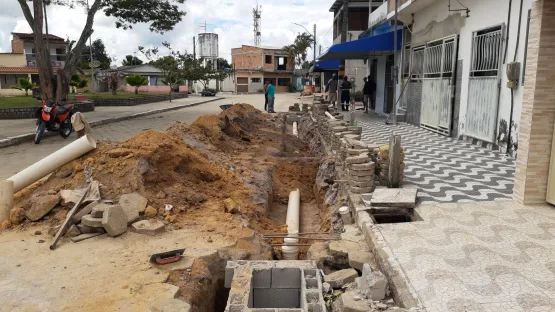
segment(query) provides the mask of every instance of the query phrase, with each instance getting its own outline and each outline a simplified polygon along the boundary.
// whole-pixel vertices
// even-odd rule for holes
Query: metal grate
[[[470,72],[471,76],[497,76],[501,65],[503,35],[503,31],[501,27],[497,27],[497,28],[475,33],[472,39],[472,55],[471,70]]]
[[[443,45],[434,45],[436,46],[427,47],[425,51],[424,70],[424,74],[426,75],[441,74],[442,72],[441,68],[442,62],[443,49]]]
[[[411,57],[410,71],[411,73],[411,79],[416,80],[422,79],[423,77],[424,52],[424,47],[420,47],[412,50]]]

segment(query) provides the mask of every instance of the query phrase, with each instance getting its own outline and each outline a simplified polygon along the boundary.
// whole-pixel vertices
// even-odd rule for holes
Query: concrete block
[[[311,245],[307,252],[307,259],[314,260],[317,262],[317,266],[319,269],[323,269],[324,265],[328,263],[332,263],[334,259],[329,250],[327,243],[323,242],[318,242]]]
[[[164,232],[165,228],[165,227],[164,223],[158,220],[154,219],[150,219],[148,220],[144,220],[133,223],[132,226],[133,231],[134,231],[140,234],[150,235],[153,236]]]
[[[305,284],[306,289],[318,289],[318,279],[314,278],[315,279],[305,279],[306,285]]]
[[[353,169],[349,170],[349,175],[352,176],[364,177],[371,176],[375,176],[375,175],[374,171],[370,170],[351,170]]]
[[[361,170],[369,170],[374,171],[375,169],[375,164],[372,162],[367,162],[369,163],[357,164],[351,164],[349,168],[352,170],[358,171]]]
[[[231,286],[234,274],[235,268],[226,267],[225,270],[224,288],[231,288]]]
[[[334,307],[333,311],[352,312],[364,312],[373,311],[367,300],[363,300],[355,291],[347,291],[340,296],[334,303]]]
[[[105,210],[104,215],[102,219],[102,225],[108,234],[113,237],[123,234],[127,231],[127,227],[128,217],[121,206],[118,205],[109,207]]]
[[[353,252],[349,252],[348,256],[349,260],[349,264],[351,267],[361,271],[363,270],[363,266],[365,263],[369,263],[374,260],[373,254],[369,252],[359,251],[351,251]]]
[[[349,175],[349,181],[362,182],[373,182],[374,180],[374,176],[372,175],[365,176],[361,176]]]
[[[314,269],[304,269],[303,272],[305,278],[317,278],[319,275],[318,270]]]
[[[90,227],[103,227],[102,222],[102,218],[95,218],[91,215],[86,215],[82,217],[81,222],[84,225]]]
[[[118,203],[123,209],[127,217],[129,223],[133,222],[139,217],[139,213],[143,213],[145,211],[148,202],[146,198],[137,193],[132,193],[130,194],[125,194],[121,196]]]
[[[176,299],[170,298],[172,299],[167,299],[156,302],[152,305],[151,304],[149,312],[188,312],[192,309],[191,308],[190,304],[184,301]]]
[[[230,304],[227,310],[229,312],[244,312],[246,310],[246,306],[245,305],[233,304],[231,306]]]
[[[368,163],[370,160],[367,155],[361,155],[357,156],[347,157],[345,160],[347,164],[359,164]]]
[[[373,300],[381,300],[385,298],[388,288],[388,283],[387,279],[383,273],[379,271],[373,271],[370,266],[367,262],[363,267],[361,280],[359,282],[359,287],[364,293],[367,297]]]
[[[357,271],[351,268],[352,269],[347,269],[334,272],[325,276],[324,279],[325,282],[330,284],[332,288],[340,288],[344,286],[346,284],[354,282],[358,275]]]
[[[263,270],[259,269],[254,269],[253,272],[252,287],[255,288],[270,288],[272,287],[271,282],[272,284],[272,270],[268,269]]]
[[[102,203],[100,203],[92,208],[91,215],[95,218],[102,218],[105,210],[106,210],[106,208],[111,206],[113,206],[108,204]]]
[[[416,188],[405,188],[391,189],[385,188],[383,189],[377,189],[374,193],[371,202],[371,206],[391,207],[414,208],[416,205],[417,191],[419,190]]]
[[[256,308],[300,308],[300,289],[298,288],[293,289],[277,288],[256,288],[252,290],[254,294],[253,307]]]
[[[272,268],[271,288],[301,288],[301,270],[298,268]]]

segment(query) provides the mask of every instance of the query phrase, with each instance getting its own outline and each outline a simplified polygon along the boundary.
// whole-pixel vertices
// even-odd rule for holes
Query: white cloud
[[[126,55],[137,52],[137,46],[161,46],[161,42],[167,41],[180,50],[192,52],[193,46],[193,37],[202,31],[199,26],[200,22],[208,22],[208,32],[219,33],[219,52],[221,57],[230,59],[231,48],[238,47],[242,44],[253,44],[254,39],[252,11],[256,4],[256,0],[188,0],[182,7],[187,13],[181,23],[176,26],[174,30],[163,35],[149,32],[147,25],[135,25],[132,30],[116,29],[113,19],[99,12],[95,19],[93,39],[102,38],[111,57],[116,57],[119,63]],[[323,49],[332,44],[332,31],[328,31],[332,24],[333,14],[328,11],[332,1],[312,0],[259,0],[258,2],[262,7],[262,45],[271,46],[283,46],[291,43],[297,33],[305,30],[291,23],[299,23],[311,31],[315,22],[318,28],[317,37]],[[48,12],[50,33],[76,40],[79,36],[85,22],[85,11],[81,9],[70,9],[66,7],[51,7]],[[0,12],[0,52],[10,51],[10,32],[15,31],[26,31],[30,30],[16,1],[8,1],[11,3]]]

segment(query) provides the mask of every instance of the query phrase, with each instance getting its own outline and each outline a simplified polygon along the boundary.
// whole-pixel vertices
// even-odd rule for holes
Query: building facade
[[[11,89],[10,86],[18,83],[19,78],[26,78],[30,79],[38,85],[40,84],[36,59],[33,34],[21,33],[12,33],[12,51],[8,53],[0,53],[0,95],[19,95],[25,93],[19,90]],[[51,56],[51,60],[54,70],[64,67],[65,63],[68,45],[64,39],[54,35],[45,35],[45,39],[48,39]]]
[[[262,92],[265,81],[271,81],[276,87],[276,92],[289,92],[289,87],[293,82],[292,80],[295,68],[295,62],[281,48],[273,47],[259,47],[244,45],[240,48],[232,49],[232,66],[234,70],[234,77],[232,77],[234,83],[231,87],[234,90],[226,90],[230,88],[229,83],[224,82],[224,91],[231,91],[239,93],[249,93]]]

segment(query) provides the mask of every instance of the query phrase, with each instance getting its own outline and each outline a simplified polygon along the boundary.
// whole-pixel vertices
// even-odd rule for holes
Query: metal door
[[[503,26],[496,27],[476,32],[474,32],[472,40],[472,55],[469,82],[468,101],[466,116],[465,134],[474,138],[493,143],[495,140],[497,124],[498,110],[498,103],[500,88],[500,70],[502,62],[503,48]]]
[[[240,93],[247,93],[249,92],[248,77],[237,77],[237,92]]]
[[[410,55],[410,65],[407,79],[410,79],[405,91],[406,97],[406,113],[407,115],[406,122],[416,126],[420,126],[420,120],[422,101],[422,81],[423,75],[424,53],[425,46],[420,46],[418,47],[412,48]]]
[[[420,124],[423,127],[443,135],[449,136],[451,131],[453,97],[453,93],[455,78],[455,64],[457,56],[457,36],[450,37],[427,43],[424,52],[423,76],[422,85],[422,102]]]

